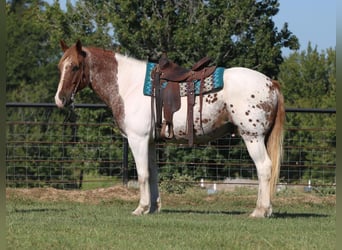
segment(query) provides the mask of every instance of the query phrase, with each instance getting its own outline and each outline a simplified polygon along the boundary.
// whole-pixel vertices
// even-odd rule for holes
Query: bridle
[[[71,106],[73,110],[74,108],[74,102],[76,93],[81,81],[80,79],[75,86],[75,87],[72,92],[70,100],[71,100]]]
[[[76,71],[80,70],[79,74],[77,71],[76,73],[72,81],[72,82],[76,82],[75,86],[72,92],[70,99],[71,101],[71,106],[73,110],[74,108],[74,102],[76,94],[80,85],[82,81],[86,79],[84,71],[85,67],[85,63],[81,63],[81,67],[78,67],[76,66],[71,70]],[[76,81],[75,79],[76,77]]]
[[[71,120],[71,122],[76,122],[76,120],[77,116],[75,112],[75,97],[78,89],[82,81],[82,80],[86,79],[85,74],[85,63],[81,62],[81,67],[76,66],[71,70],[75,72],[75,76],[73,78],[71,83],[76,82],[75,87],[74,87],[70,98],[71,102],[70,108],[64,120],[64,124],[65,123]],[[79,71],[80,69],[80,72],[76,72]]]

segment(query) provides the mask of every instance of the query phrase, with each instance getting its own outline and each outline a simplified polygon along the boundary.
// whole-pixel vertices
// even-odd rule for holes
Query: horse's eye
[[[79,67],[77,66],[73,66],[72,71],[75,72],[79,70]]]

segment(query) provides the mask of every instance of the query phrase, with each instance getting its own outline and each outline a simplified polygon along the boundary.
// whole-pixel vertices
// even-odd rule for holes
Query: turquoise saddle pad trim
[[[151,73],[154,68],[157,64],[155,63],[148,62],[146,68],[145,82],[144,83],[143,94],[147,96],[151,96],[152,94],[152,82]],[[211,75],[213,82],[213,87],[212,91],[217,91],[223,88],[223,75],[225,68],[221,67],[217,67],[212,76]],[[200,80],[194,81],[195,85],[195,94],[198,95],[200,94]],[[163,84],[164,88],[167,84],[167,81]]]

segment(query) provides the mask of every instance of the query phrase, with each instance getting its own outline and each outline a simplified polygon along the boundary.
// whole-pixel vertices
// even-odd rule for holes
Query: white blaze
[[[60,82],[59,83],[57,91],[55,97],[55,102],[56,104],[59,108],[63,108],[64,106],[63,101],[59,98],[59,94],[63,86],[65,74],[67,68],[70,63],[70,59],[66,59],[65,61],[64,59],[63,66],[61,72]]]

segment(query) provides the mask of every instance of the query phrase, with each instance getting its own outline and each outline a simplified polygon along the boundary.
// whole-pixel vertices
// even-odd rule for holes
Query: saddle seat
[[[165,54],[163,54],[158,63],[161,74],[160,78],[168,81],[177,82],[185,82],[197,80],[201,80],[203,78],[210,76],[215,70],[217,66],[208,67],[212,59],[208,57],[204,57],[193,65],[191,69],[187,69],[182,67],[175,63],[169,60]]]
[[[163,54],[159,61],[158,65],[156,67],[152,72],[153,86],[156,105],[156,138],[162,138],[171,139],[174,137],[173,126],[173,114],[180,109],[181,105],[180,88],[180,83],[187,82],[187,138],[191,147],[193,144],[194,133],[193,118],[193,107],[195,103],[195,81],[200,81],[200,120],[201,122],[202,102],[202,96],[204,81],[205,78],[213,74],[217,66],[208,66],[212,60],[208,57],[203,58],[193,65],[191,69],[184,68],[173,62],[167,58],[166,54]],[[162,123],[162,111],[164,114],[164,120]],[[154,101],[152,97],[152,102]]]

